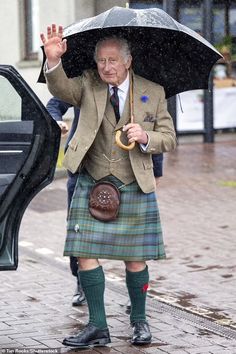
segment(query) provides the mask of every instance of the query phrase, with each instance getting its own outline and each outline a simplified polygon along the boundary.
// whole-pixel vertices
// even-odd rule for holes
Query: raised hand
[[[63,35],[63,27],[59,25],[57,31],[57,27],[56,24],[52,24],[51,26],[47,26],[47,37],[45,37],[44,33],[41,33],[40,36],[42,42],[44,46],[44,49],[47,60],[48,69],[52,68],[53,67],[58,64],[62,55],[66,52],[67,48],[67,44],[66,39],[62,39]]]

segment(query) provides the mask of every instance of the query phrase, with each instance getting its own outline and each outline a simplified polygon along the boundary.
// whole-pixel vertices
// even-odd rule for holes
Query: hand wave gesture
[[[66,39],[62,40],[63,34],[63,27],[59,25],[58,28],[58,32],[57,30],[57,26],[54,24],[50,25],[52,26],[47,26],[47,39],[43,33],[40,34],[40,37],[44,46],[44,49],[47,60],[48,69],[58,64],[62,55],[66,52],[67,48],[67,44]]]

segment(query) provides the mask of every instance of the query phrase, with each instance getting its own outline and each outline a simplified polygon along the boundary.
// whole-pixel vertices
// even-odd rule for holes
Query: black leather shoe
[[[92,324],[88,323],[86,326],[82,331],[78,333],[78,335],[73,336],[65,338],[62,343],[66,346],[82,348],[82,347],[95,346],[103,346],[111,342],[108,328],[102,330],[98,328]]]
[[[151,339],[152,337],[148,323],[145,321],[136,321],[138,322],[134,322],[131,324],[133,329],[133,335],[131,341],[132,344],[138,345],[142,345],[151,343]]]
[[[86,302],[85,294],[84,293],[80,285],[77,285],[77,287],[74,295],[73,296],[72,302],[72,306],[81,306],[85,304]]]

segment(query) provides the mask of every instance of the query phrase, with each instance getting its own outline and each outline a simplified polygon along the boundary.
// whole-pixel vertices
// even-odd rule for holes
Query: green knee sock
[[[146,319],[145,309],[146,301],[146,297],[149,279],[149,275],[148,268],[147,265],[144,270],[137,272],[131,272],[126,269],[126,282],[130,298],[131,303],[131,307],[130,322],[143,321],[147,320]]]
[[[88,306],[89,312],[89,323],[91,323],[97,327],[101,329],[107,328],[106,316],[105,311],[104,301],[105,279],[102,267],[100,266],[94,269],[86,271],[79,271],[80,279],[82,287],[84,291]]]

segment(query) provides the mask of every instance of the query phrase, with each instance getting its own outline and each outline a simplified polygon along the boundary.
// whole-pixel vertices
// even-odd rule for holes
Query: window
[[[202,31],[203,22],[202,7],[202,1],[189,1],[181,2],[180,0],[178,8],[178,21],[183,24],[199,33],[203,32]]]
[[[21,10],[23,21],[22,20],[23,26],[24,40],[22,44],[23,49],[22,54],[22,60],[34,60],[38,59],[39,36],[39,0],[22,0],[21,4],[23,5]]]
[[[163,1],[161,0],[157,1],[159,0],[133,0],[135,1],[130,0],[130,8],[138,9],[149,8],[163,8]]]
[[[231,35],[236,36],[236,3],[234,4],[232,4],[229,10],[229,21],[230,33]]]

